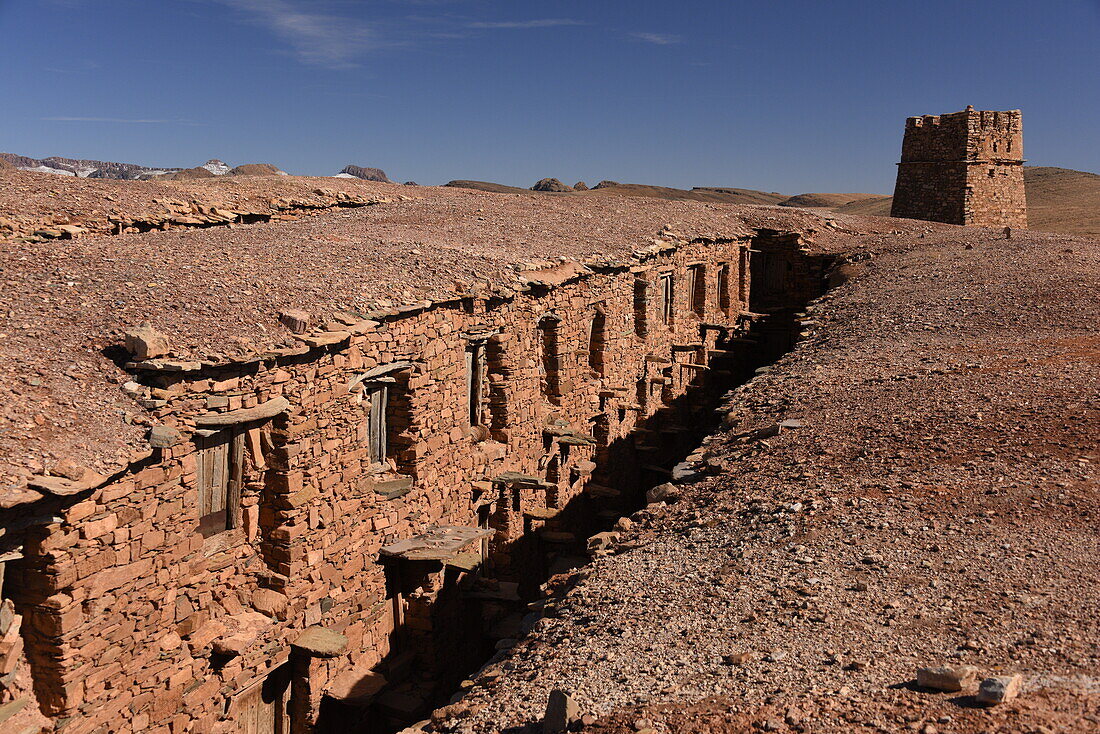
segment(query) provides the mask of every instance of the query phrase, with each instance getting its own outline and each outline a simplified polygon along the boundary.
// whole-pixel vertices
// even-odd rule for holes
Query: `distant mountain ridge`
[[[359,165],[349,164],[335,177],[352,177],[364,180],[374,181],[386,183],[392,183],[383,170],[379,168],[357,166]]]
[[[67,158],[55,156],[39,159],[12,153],[0,153],[0,160],[9,166],[23,170],[86,178],[102,178],[124,180],[142,180],[154,178],[172,179],[195,179],[226,175],[246,175],[253,176],[276,175],[289,175],[276,166],[268,163],[244,164],[233,167],[219,159],[211,159],[200,166],[184,169],[167,167],[153,168],[137,164]]]
[[[0,153],[0,158],[21,169],[81,177],[122,179],[131,180],[182,170],[177,168],[152,168],[136,164],[83,159],[74,159],[56,156],[39,159],[12,153]]]

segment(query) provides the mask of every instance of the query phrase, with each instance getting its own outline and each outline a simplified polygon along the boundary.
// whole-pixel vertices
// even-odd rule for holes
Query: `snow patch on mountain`
[[[224,162],[218,159],[211,159],[200,167],[203,168],[218,176],[225,175],[227,174],[232,170],[230,166]]]
[[[44,165],[40,165],[35,167],[21,167],[20,170],[35,172],[48,173],[67,176],[76,176],[77,174],[72,171],[49,167]]]

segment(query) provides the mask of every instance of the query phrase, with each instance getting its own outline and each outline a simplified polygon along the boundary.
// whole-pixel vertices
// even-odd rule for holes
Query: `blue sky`
[[[294,174],[331,175],[348,163],[382,167],[395,179],[437,184],[459,177],[528,186],[546,175],[567,181],[608,179],[683,187],[721,185],[796,193],[810,191],[891,192],[905,116],[956,111],[970,104],[982,109],[1024,109],[1025,152],[1031,163],[1100,171],[1100,0],[750,1],[504,0],[0,0],[0,95],[0,150],[40,157],[55,155],[184,167],[218,156],[230,163],[271,162]]]

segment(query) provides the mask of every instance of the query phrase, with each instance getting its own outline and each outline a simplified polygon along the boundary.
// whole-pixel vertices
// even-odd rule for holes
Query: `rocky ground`
[[[111,234],[199,228],[233,223],[242,219],[272,218],[276,221],[289,221],[331,209],[402,197],[410,191],[404,186],[361,182],[357,179],[274,176],[222,176],[200,179],[141,181],[81,178],[15,170],[0,170],[0,242],[19,244]]]
[[[707,455],[722,465],[720,475],[684,488],[682,500],[638,511],[616,550],[571,578],[554,580],[570,593],[550,600],[529,635],[482,670],[461,702],[436,714],[435,730],[507,731],[539,726],[551,689],[565,690],[577,706],[573,728],[604,732],[687,731],[1100,732],[1100,520],[1097,431],[1100,426],[1100,301],[1097,297],[1100,243],[1032,232],[998,240],[985,231],[956,228],[900,243],[885,237],[863,240],[871,259],[848,269],[852,278],[813,305],[805,343],[731,396],[724,407],[726,431],[709,439]],[[978,678],[953,694],[922,688],[914,682],[918,667],[976,665]],[[994,707],[979,706],[974,695],[982,677],[1022,674],[1021,695]]]
[[[643,510],[624,526],[618,547],[573,578],[559,578],[531,633],[478,674],[462,701],[436,716],[436,730],[498,731],[538,724],[551,689],[565,690],[584,716],[572,725],[594,731],[838,731],[1009,732],[1100,731],[1100,592],[1097,479],[1100,378],[1100,242],[1060,235],[1017,231],[1009,241],[990,230],[861,217],[821,217],[800,210],[652,200],[510,195],[327,179],[324,187],[380,203],[291,221],[183,231],[94,236],[112,216],[139,218],[155,208],[189,218],[198,206],[274,212],[273,200],[320,200],[318,180],[280,177],[158,183],[80,180],[19,172],[0,172],[0,216],[16,223],[8,235],[64,220],[90,230],[62,243],[32,235],[0,250],[4,292],[0,299],[0,457],[26,459],[27,446],[46,446],[25,473],[102,446],[124,449],[139,434],[118,395],[118,367],[108,358],[123,329],[146,320],[170,335],[180,355],[246,354],[289,339],[277,322],[280,308],[308,309],[322,324],[335,310],[362,310],[467,292],[473,283],[514,287],[517,267],[532,257],[624,257],[658,237],[737,236],[751,227],[798,229],[813,239],[815,251],[856,255],[840,274],[845,281],[813,306],[800,348],[733,394],[724,407],[726,430],[707,442],[718,475],[684,488],[680,501]],[[917,667],[966,664],[986,675],[1023,674],[1020,696],[993,708],[975,706],[975,683],[953,694],[916,687]],[[66,445],[72,425],[117,407]]]

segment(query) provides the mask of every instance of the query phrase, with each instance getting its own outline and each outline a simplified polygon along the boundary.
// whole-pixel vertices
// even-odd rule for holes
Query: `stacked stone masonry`
[[[821,278],[797,235],[766,231],[744,239],[669,243],[632,262],[585,268],[572,263],[532,274],[530,289],[508,298],[470,296],[371,318],[349,315],[320,334],[302,335],[303,347],[240,363],[209,366],[151,361],[132,364],[128,389],[156,419],[152,457],[50,511],[27,529],[20,558],[9,558],[0,615],[0,672],[32,679],[35,703],[64,733],[311,732],[332,702],[363,703],[412,676],[452,686],[445,664],[482,646],[445,627],[463,623],[457,588],[472,575],[484,608],[516,595],[529,559],[573,538],[566,508],[580,496],[611,496],[646,470],[645,419],[672,408],[704,377],[718,337],[755,314],[815,297]],[[440,644],[468,645],[471,650],[440,650]]]
[[[965,111],[939,116],[912,117],[907,120],[892,207],[891,216],[965,225],[1027,227],[1026,202],[1023,176],[1022,117],[1020,111],[978,111],[969,106]]]

